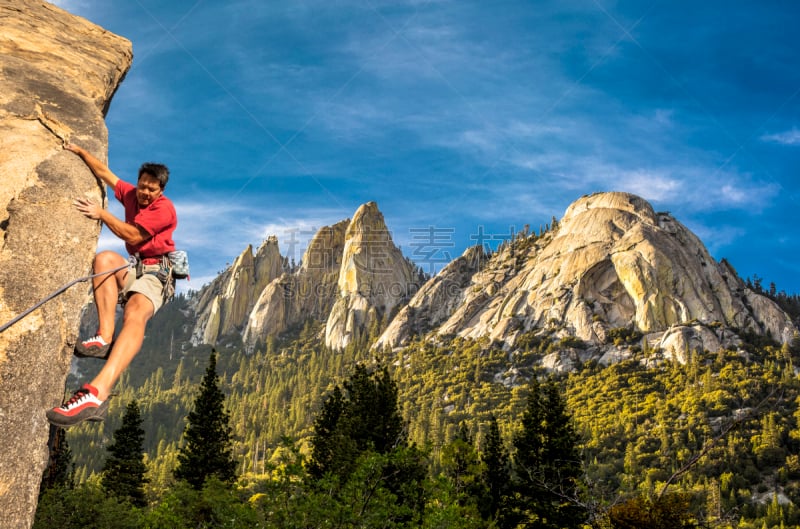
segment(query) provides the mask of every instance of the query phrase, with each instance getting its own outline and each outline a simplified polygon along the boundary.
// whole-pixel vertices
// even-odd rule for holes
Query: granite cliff
[[[293,326],[304,323],[308,318],[321,321],[326,319],[335,301],[337,279],[341,264],[346,232],[350,220],[345,220],[331,226],[324,227],[317,232],[310,242],[298,270],[285,272],[262,291],[248,317],[243,337],[246,347],[251,350],[259,340],[270,334],[280,333]]]
[[[394,244],[383,217],[374,201],[361,206],[347,228],[342,260],[338,278],[338,290],[336,300],[327,319],[325,334],[325,345],[334,349],[341,349],[357,338],[373,324],[391,316],[393,310],[405,301],[414,286],[414,267],[403,256],[400,250]]]
[[[104,119],[114,92],[132,63],[131,42],[44,2],[27,0],[0,0],[0,198],[3,212],[0,217],[0,322],[5,323],[77,276],[89,272],[101,226],[81,216],[71,204],[78,195],[103,201],[103,190],[79,158],[61,148],[66,141],[77,142],[103,159],[107,150],[107,134]],[[61,403],[81,313],[88,291],[86,287],[75,287],[30,314],[0,335],[0,444],[3,448],[0,462],[0,525],[4,528],[27,528],[32,524],[41,476],[48,459],[47,441],[50,428],[45,417],[45,410]]]

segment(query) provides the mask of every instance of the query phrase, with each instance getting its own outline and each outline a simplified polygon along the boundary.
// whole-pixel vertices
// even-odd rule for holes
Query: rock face
[[[422,287],[400,311],[379,338],[374,347],[379,348],[406,345],[412,336],[424,335],[442,325],[458,308],[464,301],[473,277],[480,269],[481,264],[488,259],[479,245],[468,249],[464,254],[450,263],[438,274],[426,283]]]
[[[7,322],[61,286],[90,271],[100,226],[79,214],[71,204],[77,195],[103,200],[101,187],[77,156],[61,148],[65,141],[77,142],[102,159],[107,151],[107,133],[103,119],[114,92],[132,63],[131,42],[44,2],[24,0],[0,0],[0,202],[3,211],[0,215],[0,322]],[[0,444],[3,448],[0,470],[0,526],[7,528],[28,528],[32,523],[40,480],[48,458],[47,443],[49,429],[44,410],[61,403],[81,313],[89,289],[77,285],[0,334]]]
[[[403,345],[417,330],[434,328],[439,335],[457,335],[474,338],[486,336],[512,347],[520,333],[532,330],[554,328],[593,344],[606,344],[609,329],[628,328],[650,335],[653,345],[679,357],[689,348],[716,350],[734,340],[732,333],[712,332],[709,327],[748,329],[787,342],[796,330],[787,314],[770,300],[749,290],[727,263],[716,263],[696,236],[667,213],[656,213],[645,200],[630,194],[613,192],[582,197],[570,206],[557,226],[542,236],[529,236],[506,246],[471,276],[465,264],[445,268],[432,282],[449,285],[446,298],[431,296],[431,282],[420,290],[379,339],[377,347]],[[460,259],[470,262],[470,250]]]

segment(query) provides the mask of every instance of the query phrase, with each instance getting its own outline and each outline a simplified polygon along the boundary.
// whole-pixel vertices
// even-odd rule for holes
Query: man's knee
[[[94,259],[93,268],[95,273],[113,269],[125,264],[126,260],[122,256],[115,252],[107,250],[106,251],[102,251],[97,254]]]
[[[123,317],[125,321],[132,319],[145,323],[154,315],[154,305],[146,296],[137,292],[133,292],[126,302]]]

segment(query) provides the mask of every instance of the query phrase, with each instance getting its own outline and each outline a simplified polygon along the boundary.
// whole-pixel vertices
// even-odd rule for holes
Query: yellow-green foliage
[[[696,350],[686,366],[668,362],[648,369],[636,360],[605,367],[592,363],[562,378],[568,405],[581,439],[581,450],[593,501],[608,506],[617,498],[651,498],[669,484],[669,491],[689,493],[697,505],[712,504],[719,517],[735,511],[746,522],[777,516],[767,496],[777,489],[800,506],[800,439],[799,384],[792,366],[792,353],[774,345],[751,342],[748,355],[727,351],[711,354]],[[281,448],[283,436],[291,436],[303,452],[321,402],[331,389],[351,375],[356,362],[387,366],[398,386],[400,411],[408,426],[409,440],[431,451],[431,473],[439,474],[441,449],[455,437],[462,422],[480,450],[492,415],[496,416],[506,445],[517,430],[525,402],[527,381],[538,372],[537,362],[548,352],[583,345],[572,338],[555,342],[531,332],[521,335],[513,352],[485,340],[450,338],[437,341],[418,340],[398,351],[370,351],[367,346],[380,329],[376,329],[343,352],[331,352],[320,345],[321,323],[310,322],[282,339],[269,338],[251,354],[244,354],[237,343],[218,344],[218,367],[231,416],[239,475],[262,476],[270,470],[270,458]],[[168,488],[188,408],[193,400],[208,357],[209,347],[180,349],[164,331],[151,335],[135,365],[122,377],[106,423],[72,428],[68,439],[76,459],[77,481],[84,481],[102,466],[109,435],[118,427],[126,403],[137,398],[142,412],[151,496]],[[800,516],[793,505],[780,506],[780,517],[787,527],[800,522]],[[619,330],[614,337],[638,351],[640,339],[628,330]],[[171,337],[181,344],[187,337],[176,332]],[[179,305],[171,316],[180,324]]]

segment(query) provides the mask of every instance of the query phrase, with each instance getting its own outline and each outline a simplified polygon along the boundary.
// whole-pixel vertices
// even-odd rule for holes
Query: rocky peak
[[[272,281],[280,275],[283,265],[283,259],[280,254],[277,237],[271,236],[265,240],[254,256],[252,245],[248,245],[227,270],[201,291],[196,300],[194,307],[198,319],[191,339],[195,343],[216,343],[219,337],[243,331],[249,315],[261,291]]]
[[[271,234],[262,244],[258,249],[254,258],[254,266],[255,280],[254,291],[257,293],[262,291],[269,283],[282,274],[284,265],[282,256],[281,256],[277,237]]]
[[[334,273],[338,276],[341,265],[347,229],[350,224],[350,219],[346,219],[331,226],[325,226],[316,233],[310,242],[302,258],[301,274],[310,276]]]
[[[378,345],[399,346],[411,337],[411,330],[426,327],[418,321],[440,322],[433,332],[443,335],[455,334],[472,338],[487,336],[511,347],[522,332],[560,333],[574,335],[591,344],[604,345],[611,329],[630,328],[647,335],[656,347],[682,348],[690,342],[717,351],[730,334],[699,331],[698,325],[751,330],[787,342],[796,330],[789,317],[768,299],[748,290],[728,263],[716,263],[698,238],[668,213],[656,213],[644,199],[627,193],[611,192],[584,196],[569,206],[559,223],[548,233],[515,241],[494,256],[469,278],[445,268],[435,280],[461,286],[450,289],[448,301],[430,299],[426,284],[408,304],[416,310],[402,312],[380,338]],[[450,307],[446,320],[440,310],[444,306]],[[684,326],[688,331],[674,332]]]
[[[651,205],[640,197],[629,193],[619,192],[606,192],[583,196],[568,206],[560,222],[562,226],[571,222],[574,218],[579,217],[592,210],[607,211],[612,211],[630,215],[637,218],[642,222],[653,224],[657,224],[657,217]]]
[[[252,304],[253,290],[256,280],[252,245],[248,245],[246,249],[237,257],[231,267],[231,271],[223,285],[220,299],[221,303],[220,326],[219,333],[224,334],[230,334],[238,327]]]
[[[370,325],[380,319],[389,316],[393,309],[406,300],[413,285],[413,267],[403,256],[399,248],[395,246],[384,219],[375,202],[370,202],[361,206],[356,212],[346,231],[341,265],[338,280],[338,296],[327,322],[325,339],[327,347],[341,349],[367,330]]]
[[[337,283],[344,245],[345,232],[350,220],[345,220],[331,226],[325,226],[316,233],[310,242],[303,256],[301,265],[298,270],[284,274],[268,283],[260,292],[256,302],[248,317],[243,339],[246,349],[252,350],[259,339],[280,333],[293,325],[302,324],[306,319],[326,320],[336,297]]]
[[[401,252],[394,244],[383,217],[375,202],[369,202],[359,207],[347,228],[341,266],[339,273],[338,284],[341,296],[361,295],[380,303],[382,307],[391,309],[406,293],[390,288],[388,293],[379,288],[384,285],[388,286],[394,281],[404,286],[409,276],[406,267],[396,265],[406,262]]]

